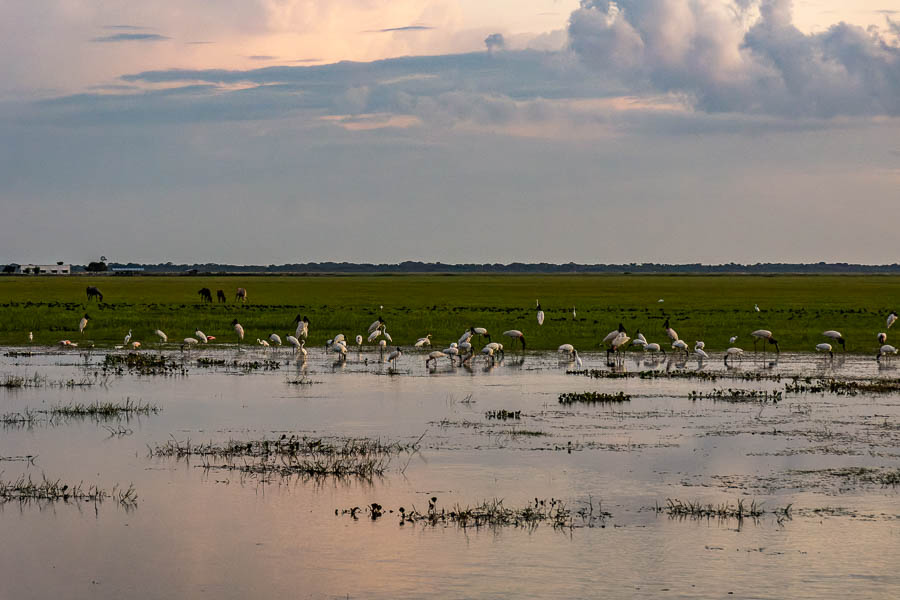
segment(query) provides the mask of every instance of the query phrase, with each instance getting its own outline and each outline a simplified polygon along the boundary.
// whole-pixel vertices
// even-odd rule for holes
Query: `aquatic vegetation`
[[[105,490],[95,485],[89,485],[85,487],[83,483],[73,484],[65,484],[58,480],[52,480],[43,475],[41,482],[34,482],[30,476],[21,475],[18,479],[11,481],[0,480],[0,504],[15,501],[22,503],[37,502],[64,502],[75,501],[99,503],[110,500],[127,508],[134,507],[137,503],[137,494],[133,485],[123,488],[117,485],[110,490]]]
[[[510,411],[501,408],[500,410],[490,410],[485,412],[485,418],[489,420],[520,420],[522,410]]]
[[[790,504],[783,508],[770,511],[764,509],[763,503],[757,503],[755,499],[747,503],[743,498],[739,499],[733,504],[729,502],[721,504],[702,503],[698,501],[686,502],[676,499],[667,498],[665,504],[661,506],[657,504],[654,508],[654,512],[666,514],[671,517],[703,518],[708,519],[712,518],[729,519],[760,518],[766,513],[789,518],[792,510],[792,505]]]
[[[122,403],[95,401],[91,403],[75,403],[54,406],[49,411],[35,411],[39,412],[45,412],[51,416],[72,417],[100,417],[105,418],[138,415],[158,414],[161,410],[158,406],[140,401],[136,402],[128,398]]]
[[[711,399],[716,401],[737,402],[754,402],[765,403],[769,402],[776,403],[782,400],[783,396],[783,392],[779,391],[775,391],[752,389],[729,388],[725,389],[714,389],[708,392],[693,391],[689,392],[688,397],[691,400]]]
[[[475,506],[462,506],[458,504],[448,508],[438,508],[438,498],[434,496],[428,500],[428,508],[423,512],[413,506],[409,509],[402,507],[386,510],[381,504],[373,503],[363,508],[358,506],[341,510],[335,509],[335,516],[349,516],[355,520],[365,513],[371,520],[377,520],[387,514],[393,514],[399,517],[399,524],[421,524],[435,526],[455,525],[461,528],[501,527],[532,528],[544,523],[555,529],[571,529],[577,527],[603,526],[611,514],[602,510],[599,503],[595,512],[593,500],[586,506],[573,513],[562,500],[553,498],[541,500],[537,498],[521,507],[506,507],[502,499],[486,500]]]
[[[211,442],[196,444],[189,440],[179,441],[173,437],[164,444],[157,444],[149,448],[150,456],[184,458],[194,456],[224,458],[246,457],[261,458],[276,456],[290,457],[315,454],[341,457],[383,455],[396,455],[401,453],[418,451],[425,432],[419,438],[412,442],[384,441],[378,438],[322,438],[284,434],[275,440],[266,438],[244,441],[232,440],[222,443]]]
[[[571,393],[566,393],[560,394],[558,400],[560,404],[587,403],[585,404],[600,403],[621,403],[631,401],[631,396],[621,391],[616,393],[589,392]]]

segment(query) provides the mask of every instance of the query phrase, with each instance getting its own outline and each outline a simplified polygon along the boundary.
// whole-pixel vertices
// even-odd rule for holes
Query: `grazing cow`
[[[236,293],[235,298],[236,302],[238,300],[242,302],[246,302],[247,300],[247,293],[246,289],[238,287]]]
[[[218,290],[217,291],[217,299],[219,303],[226,303],[227,301],[226,296],[224,292],[224,290],[220,289]]]
[[[96,298],[100,301],[103,301],[103,295],[97,287],[93,286],[88,286],[86,289],[87,298],[89,302],[92,298]]]
[[[197,291],[201,298],[201,302],[212,302],[212,297],[210,289],[205,287]]]

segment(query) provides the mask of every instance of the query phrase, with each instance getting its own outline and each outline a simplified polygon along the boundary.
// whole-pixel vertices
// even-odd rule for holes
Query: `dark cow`
[[[97,287],[93,286],[88,286],[86,289],[87,298],[89,302],[92,298],[96,298],[100,301],[103,301],[103,295]]]
[[[247,293],[246,289],[238,287],[236,292],[235,299],[237,301],[246,302],[247,300]]]
[[[211,292],[209,288],[201,288],[198,292],[201,298],[201,302],[212,302],[212,296]]]

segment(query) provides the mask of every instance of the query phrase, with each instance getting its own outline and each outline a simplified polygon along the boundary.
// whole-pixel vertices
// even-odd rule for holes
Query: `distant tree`
[[[64,262],[62,261],[57,261],[57,263],[56,264],[60,266],[64,264]]]
[[[86,271],[91,272],[106,272],[108,269],[107,265],[103,262],[92,261],[86,266]]]
[[[3,269],[3,273],[6,274],[11,274],[15,272],[15,267],[12,265],[5,265]]]

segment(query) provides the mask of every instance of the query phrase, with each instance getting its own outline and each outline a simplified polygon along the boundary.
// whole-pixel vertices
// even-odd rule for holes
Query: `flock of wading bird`
[[[504,356],[504,345],[493,340],[485,327],[468,327],[458,340],[442,350],[432,350],[426,357],[425,366],[436,366],[439,359],[448,358],[451,364],[463,366],[479,354],[491,363]],[[618,328],[610,332],[599,345],[606,347],[607,363],[613,365],[613,359],[619,360],[629,346],[642,349],[645,353],[666,355],[666,351],[659,343],[651,342],[638,329],[633,340],[620,322]],[[381,316],[368,327],[366,341],[370,343],[380,337],[378,347],[382,359],[393,366],[403,354],[399,345],[388,351],[388,344],[394,341],[387,331],[385,320]],[[696,341],[692,350],[670,325],[668,316],[663,327],[673,351],[687,358],[694,357],[701,363],[709,358],[703,341]],[[285,336],[284,341],[305,360],[309,353],[305,347],[309,332],[309,318],[297,315],[292,324],[297,325],[294,334]],[[351,349],[347,339],[342,333],[326,341],[325,350],[335,353],[339,361],[344,361]],[[755,353],[760,342],[764,353],[768,345],[773,345],[777,354],[781,349],[771,330],[760,329],[751,332]],[[183,338],[181,351],[215,340],[215,336],[207,335],[198,329],[192,337]],[[886,343],[887,333],[881,332],[875,336],[880,346],[876,358],[880,363],[882,356],[898,354],[898,348]],[[725,364],[742,358],[745,350],[734,345],[739,336],[730,337],[728,348],[723,355]],[[581,367],[583,362],[573,344],[562,344],[557,351]],[[505,330],[501,336],[511,338],[511,343],[526,348],[525,335],[519,330]],[[283,345],[282,337],[272,332],[267,339],[256,338],[257,343],[264,348]],[[827,330],[821,335],[846,349],[845,339],[839,331]],[[132,340],[132,330],[128,331],[123,344],[115,347],[138,349],[142,342]],[[235,318],[231,323],[240,347],[245,335],[243,326]],[[413,343],[414,348],[423,350],[432,346],[430,333]],[[832,343],[823,342],[815,346],[815,351],[834,356]],[[86,313],[79,322],[79,331],[82,335],[91,317]],[[898,320],[897,312],[891,312],[886,319],[886,330]],[[542,327],[545,315],[537,300],[537,324]],[[153,332],[162,344],[168,342],[167,334],[158,329]],[[475,336],[488,342],[478,351],[471,341]],[[361,334],[355,337],[357,353],[361,351],[364,338]],[[61,340],[59,345],[74,347],[79,345],[69,340]],[[759,306],[755,305],[753,310],[760,312]],[[30,331],[29,340],[34,339]]]

